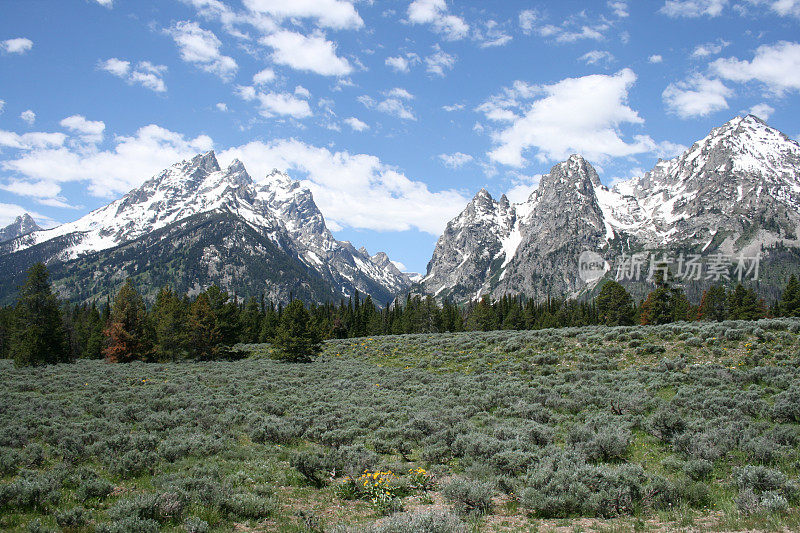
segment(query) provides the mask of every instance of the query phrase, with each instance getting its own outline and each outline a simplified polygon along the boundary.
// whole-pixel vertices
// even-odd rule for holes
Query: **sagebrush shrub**
[[[490,512],[492,505],[492,499],[495,489],[491,483],[478,481],[469,480],[462,478],[455,478],[442,487],[442,493],[447,500],[452,503],[457,511],[463,514],[484,514]]]

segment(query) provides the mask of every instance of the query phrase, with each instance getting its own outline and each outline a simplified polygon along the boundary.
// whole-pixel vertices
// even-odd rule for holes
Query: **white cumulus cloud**
[[[403,231],[415,228],[434,235],[440,234],[448,221],[460,212],[468,199],[455,190],[431,191],[425,183],[410,179],[396,168],[386,164],[374,155],[353,153],[314,146],[295,139],[279,139],[267,143],[253,142],[223,151],[219,155],[221,162],[239,158],[257,182],[273,168],[286,169],[295,179],[306,178],[302,181],[311,189],[315,200],[332,228],[348,227],[381,231]]]
[[[20,114],[20,118],[29,125],[31,125],[31,126],[35,123],[36,117],[36,113],[29,109],[24,111]]]
[[[351,117],[344,119],[345,124],[355,131],[360,132],[370,129],[370,126],[366,123],[362,121],[355,117]]]
[[[728,108],[727,98],[733,95],[733,91],[724,85],[722,81],[697,74],[692,76],[687,80],[670,84],[662,93],[662,97],[669,111],[684,119],[693,117],[706,116],[714,112]]]
[[[457,169],[474,160],[471,155],[460,152],[456,152],[451,154],[441,154],[438,156],[445,166],[452,169]]]
[[[775,109],[769,105],[765,103],[757,104],[750,108],[749,113],[758,117],[765,121],[769,119],[773,113],[774,113]]]
[[[602,161],[612,157],[621,157],[658,150],[659,146],[649,136],[637,135],[627,142],[623,137],[619,127],[624,124],[643,124],[643,119],[627,104],[628,92],[637,79],[635,73],[628,68],[611,75],[593,75],[576,78],[568,78],[551,85],[530,85],[519,81],[499,95],[482,104],[478,109],[489,119],[508,126],[491,134],[495,148],[487,154],[491,160],[508,166],[521,167],[527,163],[523,154],[531,149],[540,161],[563,160],[572,153],[579,153],[588,158]]]
[[[383,92],[384,99],[379,101],[366,95],[358,97],[358,101],[368,108],[377,110],[404,120],[416,120],[414,113],[408,102],[413,99],[413,95],[404,89],[400,88],[396,88]]]
[[[253,87],[239,87],[237,90],[238,94],[246,101],[256,101],[259,105],[259,113],[266,118],[270,118],[278,116],[287,116],[298,119],[302,119],[314,115],[308,103],[304,98],[298,98],[297,95],[285,92],[262,92],[257,90]]]
[[[695,18],[703,16],[715,17],[720,15],[728,4],[728,0],[667,0],[660,10],[661,13],[674,18],[680,17]]]
[[[117,58],[111,58],[98,64],[99,68],[132,84],[137,84],[142,86],[155,92],[165,92],[167,88],[162,76],[167,72],[167,67],[163,65],[156,65],[148,61],[142,61],[133,66],[130,61],[124,60]]]
[[[469,24],[463,19],[457,16],[450,14],[445,0],[415,0],[408,6],[407,13],[409,22],[416,24],[430,24],[438,32],[444,35],[447,40],[457,40],[465,38],[469,32]]]
[[[418,55],[414,53],[407,53],[404,55],[400,55],[386,58],[385,64],[397,72],[408,73],[413,66],[421,61]]]
[[[2,161],[0,166],[9,176],[9,181],[5,185],[20,193],[26,192],[36,197],[41,204],[67,206],[59,195],[61,183],[84,183],[89,193],[97,197],[111,198],[134,188],[159,171],[174,163],[211,149],[213,141],[204,134],[191,139],[179,133],[152,124],[138,129],[133,136],[114,136],[114,146],[107,150],[98,150],[81,142],[65,143],[66,136],[61,133],[42,133],[18,135],[11,132],[0,132],[0,144],[12,144],[19,150],[17,154]],[[73,116],[62,121],[68,129],[73,130],[80,138],[101,130],[99,122],[87,121],[79,116]]]
[[[83,115],[73,115],[60,121],[60,125],[70,131],[79,134],[84,142],[95,143],[100,143],[103,139],[103,133],[105,129],[105,123],[101,121],[95,121],[87,120]]]
[[[255,85],[265,85],[275,80],[276,76],[275,72],[271,68],[267,68],[260,71],[253,76],[252,80]]]
[[[4,50],[6,53],[17,54],[22,54],[30,50],[33,46],[33,41],[26,38],[12,38],[4,41],[0,41],[0,49]]]
[[[503,46],[507,44],[512,40],[512,36],[505,32],[497,21],[490,19],[483,23],[483,29],[479,26],[475,28],[474,35],[474,39],[479,42],[480,48],[489,48]]]
[[[244,0],[245,6],[252,11],[269,14],[279,20],[307,18],[314,19],[319,26],[335,29],[359,29],[365,24],[351,2],[340,0]]]
[[[450,70],[454,67],[457,57],[457,56],[444,52],[437,43],[432,54],[424,59],[427,72],[444,78],[446,70]]]
[[[224,55],[220,51],[222,43],[214,33],[200,27],[198,23],[190,21],[180,21],[166,31],[172,37],[178,48],[182,60],[195,65],[205,71],[216,75],[224,80],[230,80],[238,69],[238,65],[232,57]]]
[[[614,55],[608,51],[600,50],[593,50],[588,52],[579,58],[580,61],[584,61],[587,65],[600,64],[608,64],[614,61]]]
[[[800,91],[800,43],[782,41],[771,45],[763,45],[758,47],[751,61],[743,60],[736,58],[721,58],[714,61],[710,66],[711,70],[723,78],[737,82],[757,81],[765,85],[770,91],[779,96],[790,90]]]
[[[719,54],[723,49],[731,44],[730,42],[720,39],[715,42],[704,43],[696,46],[691,55],[691,57],[697,59]]]
[[[273,48],[272,59],[276,63],[288,66],[296,70],[307,71],[326,76],[345,76],[352,72],[353,68],[347,60],[336,55],[336,45],[325,38],[324,34],[318,32],[308,36],[287,30],[283,30],[261,38],[262,43]]]

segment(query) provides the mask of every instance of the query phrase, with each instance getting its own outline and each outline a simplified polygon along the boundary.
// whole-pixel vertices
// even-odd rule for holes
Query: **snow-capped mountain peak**
[[[4,242],[30,233],[34,231],[42,230],[41,228],[27,212],[22,215],[17,216],[13,222],[0,230],[0,242]]]
[[[373,261],[367,253],[360,254],[350,244],[337,241],[329,231],[309,189],[283,172],[273,170],[260,185],[255,185],[241,160],[234,160],[225,168],[221,168],[212,150],[166,168],[120,199],[77,220],[50,230],[37,231],[12,242],[11,251],[19,251],[58,237],[66,237],[69,244],[61,248],[51,260],[69,260],[84,254],[99,252],[136,239],[195,215],[217,211],[231,213],[274,242],[280,250],[296,256],[309,267],[317,271],[345,296],[356,290],[366,293],[375,293],[378,301],[389,302],[392,296],[409,285],[410,281],[392,265],[387,266],[383,260]]]
[[[569,294],[582,287],[573,263],[581,249],[614,251],[671,246],[730,254],[751,252],[779,241],[800,248],[800,144],[753,115],[736,117],[711,132],[673,160],[661,160],[645,175],[606,188],[592,165],[577,153],[552,167],[526,202],[507,207],[512,216],[502,216],[501,202],[494,202],[486,190],[479,191],[460,215],[450,221],[433,254],[423,286],[431,292],[470,299],[491,291],[496,297],[509,292],[523,292],[534,297],[546,289]]]

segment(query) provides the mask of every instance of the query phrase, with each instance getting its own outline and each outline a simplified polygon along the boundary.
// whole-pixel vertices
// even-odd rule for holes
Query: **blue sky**
[[[386,253],[412,271],[424,271],[440,231],[481,187],[521,202],[552,165],[577,152],[596,165],[605,184],[650,170],[659,157],[669,158],[734,116],[752,112],[795,139],[800,133],[800,0],[519,1],[187,0],[4,0],[0,34],[0,225],[26,210],[48,225],[72,220],[119,197],[168,165],[213,147],[223,165],[238,156],[257,182],[276,166],[307,182],[336,237]]]

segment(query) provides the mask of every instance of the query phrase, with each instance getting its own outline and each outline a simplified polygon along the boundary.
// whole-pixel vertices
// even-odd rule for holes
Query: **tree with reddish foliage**
[[[104,332],[107,339],[107,347],[102,351],[108,362],[120,362],[143,361],[148,360],[152,353],[146,309],[142,298],[133,285],[132,281],[128,279],[114,299],[108,324]]]

